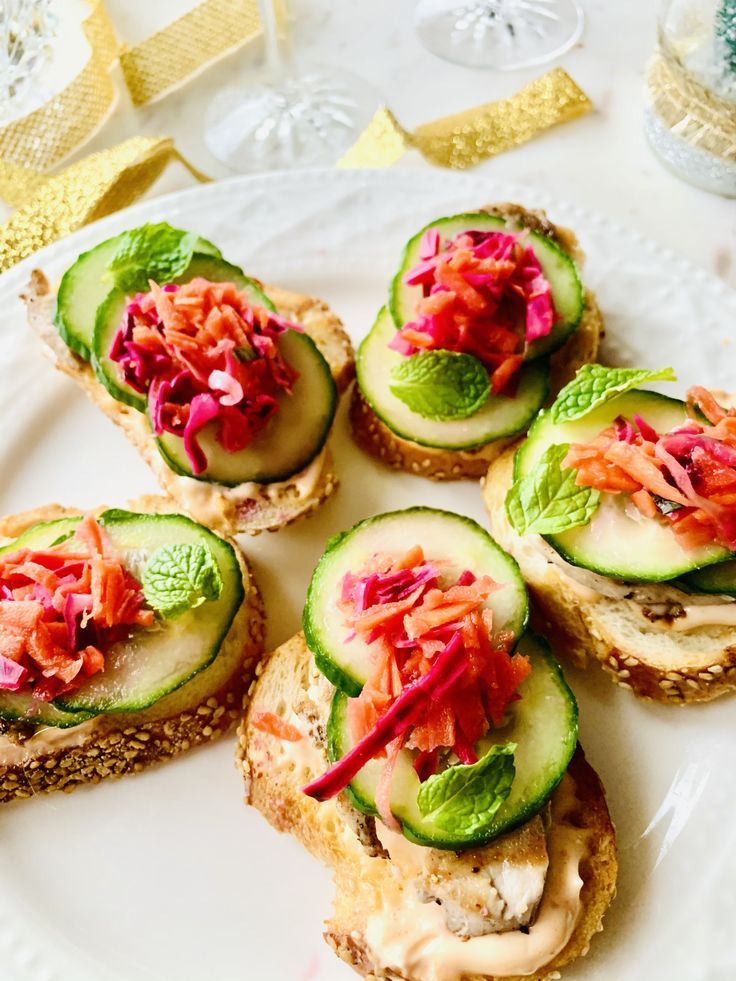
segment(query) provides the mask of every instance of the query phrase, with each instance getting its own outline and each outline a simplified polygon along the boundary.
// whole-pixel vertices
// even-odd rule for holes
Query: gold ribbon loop
[[[402,128],[392,113],[385,107],[381,107],[377,111],[366,128],[356,142],[340,159],[336,164],[341,167],[352,168],[366,167],[371,168],[388,167],[397,162],[412,145],[412,139],[409,133]]]
[[[160,98],[204,68],[212,61],[257,36],[261,31],[261,23],[256,0],[205,0],[190,11],[134,47],[125,47],[120,56],[120,64],[133,102],[137,107]]]
[[[117,54],[118,46],[113,29],[101,0],[91,0],[93,10],[81,26],[91,47],[90,57],[82,71],[59,93],[37,110],[0,129],[0,158],[5,162],[33,170],[46,170],[58,163],[76,147],[90,138],[111,112],[115,101],[115,90],[108,70]]]
[[[207,177],[182,158],[170,138],[151,138],[135,137],[115,147],[89,156],[52,177],[39,177],[42,182],[33,195],[4,225],[0,232],[0,271],[4,271],[39,249],[88,223],[129,205],[144,193],[172,160],[179,160],[199,181],[207,181]]]
[[[406,132],[386,108],[380,108],[354,146],[339,161],[339,166],[360,166],[383,167],[393,165],[409,148],[416,147],[429,162],[452,168],[463,169],[530,140],[552,126],[584,115],[593,108],[589,98],[563,69],[556,68],[533,81],[509,98],[485,104],[420,126],[411,133]]]

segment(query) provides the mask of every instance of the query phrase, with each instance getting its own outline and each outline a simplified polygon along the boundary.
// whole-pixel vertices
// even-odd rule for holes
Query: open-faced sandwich
[[[504,203],[475,212],[437,219],[409,240],[390,288],[388,303],[360,347],[357,360],[357,383],[350,409],[355,438],[364,449],[391,466],[440,480],[483,476],[490,461],[526,430],[541,407],[570,379],[581,365],[595,359],[603,323],[593,293],[582,286],[578,269],[583,257],[573,232],[552,224],[543,213]]]
[[[80,784],[137,771],[224,734],[242,714],[242,702],[263,645],[264,621],[259,595],[242,555],[235,546],[183,515],[150,511],[154,501],[147,499],[145,513],[114,509],[84,514],[54,505],[0,520],[0,783],[0,803],[55,789],[70,790]]]
[[[527,594],[516,563],[472,520],[444,511],[416,508],[372,517],[331,540],[313,575],[304,612],[304,629],[266,660],[239,735],[247,797],[277,829],[290,832],[334,870],[337,901],[324,935],[336,953],[364,976],[421,981],[559,976],[556,970],[586,952],[614,892],[617,870],[614,833],[600,781],[578,746],[577,704],[545,642],[526,631]]]
[[[707,700],[736,688],[736,410],[723,408],[715,394],[698,387],[688,390],[686,402],[634,387],[651,381],[675,379],[671,372],[587,365],[561,393],[552,407],[540,414],[517,452],[509,451],[489,468],[484,491],[495,537],[516,558],[529,587],[540,627],[558,648],[585,664],[591,656],[598,659],[618,684],[648,698],[675,703]]]
[[[143,226],[112,238],[80,256],[64,275],[55,294],[42,272],[34,272],[26,297],[31,323],[51,350],[58,367],[72,376],[129,437],[179,508],[223,533],[273,531],[316,508],[337,486],[326,444],[339,395],[353,377],[353,350],[339,320],[322,301],[259,284],[223,258],[211,243],[165,224]]]

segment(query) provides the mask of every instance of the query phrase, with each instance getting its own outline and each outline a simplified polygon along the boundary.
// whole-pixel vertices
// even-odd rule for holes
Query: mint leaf
[[[183,274],[191,261],[194,251],[220,257],[220,252],[213,244],[193,233],[174,228],[166,222],[156,224],[147,224],[123,233],[119,238],[118,246],[109,266],[115,285],[128,293],[148,290],[148,280],[152,279],[161,284],[169,282]]]
[[[569,444],[558,444],[548,447],[533,470],[513,485],[506,497],[506,511],[511,525],[520,535],[525,533],[552,534],[588,523],[597,509],[600,497],[599,491],[591,488],[579,487],[575,484],[576,470],[572,468],[562,469],[562,463],[569,449]]]
[[[481,408],[488,398],[490,387],[488,372],[478,359],[471,355],[443,350],[416,353],[397,363],[390,373],[393,381],[390,385],[391,392],[413,411],[427,418],[439,420],[461,419],[472,415]]]
[[[574,379],[561,390],[552,408],[552,417],[555,422],[571,421],[582,417],[606,402],[644,383],[656,381],[676,381],[676,377],[672,368],[654,370],[630,368],[610,368],[597,364],[586,364],[579,369]]]
[[[515,776],[513,755],[516,748],[515,742],[502,745],[495,745],[475,764],[453,766],[429,778],[420,786],[417,799],[421,814],[442,829],[462,836],[476,834],[489,826],[496,813],[508,796]]]
[[[150,606],[166,618],[172,618],[209,600],[218,600],[223,588],[223,582],[218,566],[210,549],[204,544],[174,544],[160,547],[153,552],[143,573],[142,584],[145,597]]]

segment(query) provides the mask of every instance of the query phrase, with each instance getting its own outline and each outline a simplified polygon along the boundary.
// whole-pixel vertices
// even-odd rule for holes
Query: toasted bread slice
[[[151,764],[163,762],[199,744],[211,742],[228,732],[242,715],[242,703],[255,672],[255,666],[264,646],[265,618],[262,601],[251,572],[241,552],[234,546],[242,570],[246,596],[213,663],[185,684],[144,711],[100,715],[69,729],[29,726],[22,723],[0,722],[0,804],[51,790],[71,791],[83,783],[97,783],[102,779],[140,771]],[[0,539],[11,540],[38,522],[81,513],[79,509],[50,505],[0,519]],[[173,510],[166,498],[148,496],[130,504],[134,509],[147,512],[169,512]]]
[[[607,596],[565,572],[565,562],[551,562],[541,547],[539,535],[520,537],[509,524],[505,508],[505,496],[512,482],[514,449],[509,449],[491,465],[484,483],[483,495],[490,516],[494,538],[518,561],[533,602],[533,622],[560,654],[571,656],[581,667],[597,659],[617,684],[646,699],[677,704],[710,700],[736,688],[736,634],[733,627],[710,625],[684,632],[673,629],[666,618],[654,620],[646,616],[632,600]]]
[[[421,918],[428,909],[436,921],[438,906],[419,902],[410,875],[391,859],[373,830],[372,819],[359,815],[339,798],[320,804],[301,793],[302,786],[328,766],[324,747],[327,704],[316,710],[314,692],[320,681],[302,634],[295,635],[259,666],[250,706],[239,732],[238,758],[245,778],[247,802],[257,807],[277,830],[293,833],[309,850],[334,870],[337,897],[332,918],[326,924],[325,938],[338,955],[365,977],[426,981],[430,978],[457,981],[462,977],[494,981],[492,963],[480,973],[433,973],[419,947],[403,932],[413,930],[412,917]],[[578,749],[563,783],[554,794],[547,820],[549,828],[569,822],[587,843],[578,871],[582,883],[579,906],[556,953],[524,977],[533,981],[552,978],[558,969],[586,952],[615,891],[617,868],[615,836],[599,779]],[[538,819],[473,853],[473,863],[483,864],[488,852],[507,869],[515,862],[532,865],[538,860],[535,834],[527,832]],[[459,885],[467,870],[464,854],[421,848],[435,881],[456,874]],[[253,725],[261,712],[270,712],[303,729],[303,739],[293,742],[283,741]],[[375,917],[398,921],[399,947],[412,952],[403,966],[396,962],[396,947],[375,941]],[[476,944],[476,937],[461,940],[440,923],[437,934],[454,945]],[[544,892],[537,916],[555,906],[555,898]],[[550,875],[554,874],[555,853],[551,850]]]
[[[53,324],[55,294],[44,274],[35,269],[24,296],[30,324],[49,350],[58,369],[69,375],[81,386],[92,401],[121,428],[146,461],[162,487],[182,511],[222,534],[246,533],[254,536],[263,531],[275,531],[308,514],[334,493],[338,485],[328,448],[324,450],[303,471],[282,482],[271,484],[246,484],[234,489],[178,475],[170,469],[158,450],[146,419],[140,412],[115,400],[98,381],[89,363],[72,352],[62,340]],[[354,375],[354,359],[352,345],[340,321],[321,300],[268,286],[266,290],[282,316],[300,324],[312,338],[329,365],[339,392],[344,391]]]
[[[472,451],[457,451],[424,446],[397,435],[376,415],[356,385],[351,399],[350,416],[354,438],[363,449],[389,466],[439,481],[482,477],[493,460],[516,440],[517,436],[498,439]],[[550,402],[554,399],[561,388],[570,381],[581,366],[596,359],[600,340],[604,333],[602,316],[592,291],[586,288],[584,313],[577,328],[564,345],[550,357]],[[552,224],[542,210],[528,210],[516,204],[505,203],[498,205],[490,205],[483,209],[501,215],[552,239],[581,266],[585,256],[572,230]]]

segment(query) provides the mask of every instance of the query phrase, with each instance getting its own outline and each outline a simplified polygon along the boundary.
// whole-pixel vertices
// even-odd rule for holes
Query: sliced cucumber
[[[81,517],[77,516],[71,516],[38,523],[28,528],[18,537],[0,548],[0,553],[14,551],[21,548],[42,549],[48,548],[72,535]]]
[[[114,285],[112,275],[109,271],[109,266],[118,247],[121,235],[119,235],[102,242],[94,248],[80,255],[74,263],[64,274],[61,280],[56,300],[55,323],[62,338],[71,349],[85,359],[91,359],[96,312]],[[201,253],[207,252],[214,256],[220,256],[219,250],[205,239],[200,239]]]
[[[440,828],[421,815],[417,802],[420,781],[413,767],[415,752],[402,750],[394,771],[391,796],[391,810],[401,825],[405,836],[416,843],[437,848],[457,850],[481,846],[496,837],[526,822],[541,809],[562,779],[577,745],[578,717],[576,700],[565,681],[560,668],[542,639],[527,632],[520,642],[517,650],[531,658],[532,671],[520,688],[521,699],[510,704],[507,723],[484,738],[476,747],[479,757],[485,754],[493,744],[517,743],[514,759],[516,772],[509,796],[499,809],[491,825],[476,835],[465,837]],[[339,691],[334,696],[328,724],[328,751],[330,762],[336,762],[352,748],[347,721],[348,695]],[[348,795],[358,810],[376,815],[375,795],[384,760],[373,760],[364,766],[348,787]]]
[[[602,494],[599,507],[589,524],[544,537],[569,562],[604,575],[629,581],[666,581],[727,558],[732,554],[716,544],[693,549],[683,548],[670,528],[660,521],[643,518],[625,495]],[[679,400],[651,392],[636,390],[624,394],[606,403],[582,418],[571,422],[554,423],[551,410],[543,411],[529,430],[527,439],[517,452],[514,467],[514,478],[519,479],[532,470],[548,446],[561,443],[589,442],[620,415],[630,420],[637,412],[659,432],[666,432],[688,420],[685,404]]]
[[[181,515],[152,515],[113,510],[104,513],[99,519],[127,567],[140,580],[151,553],[160,546],[178,543],[207,545],[215,558],[223,580],[223,589],[220,597],[172,619],[158,621],[153,629],[134,629],[129,638],[113,646],[106,654],[105,669],[74,692],[59,698],[54,704],[66,712],[89,712],[93,714],[136,711],[145,709],[184,684],[214,661],[244,597],[241,569],[232,546],[202,526]]]
[[[91,359],[97,378],[114,398],[143,412],[146,408],[147,396],[126,383],[120,365],[108,357],[115,336],[122,323],[129,297],[125,292],[113,287],[99,304],[95,320]],[[213,282],[233,282],[239,289],[248,291],[250,303],[274,310],[273,304],[254,281],[245,275],[240,268],[215,256],[195,254],[185,273],[173,281],[177,283],[185,283],[198,276]]]
[[[72,711],[64,711],[53,703],[43,702],[33,698],[32,694],[21,694],[9,692],[0,692],[0,718],[8,721],[21,722],[35,726],[47,726],[63,729],[75,726],[93,717],[96,713],[92,712]]]
[[[531,344],[526,356],[528,361],[550,352],[561,346],[579,323],[584,310],[584,293],[575,264],[571,258],[551,239],[532,230],[526,230],[526,241],[534,252],[551,287],[553,300],[558,319],[549,335]],[[419,261],[419,249],[422,238],[428,229],[436,229],[440,232],[443,247],[458,234],[465,231],[495,231],[518,232],[518,227],[499,215],[477,212],[437,219],[426,226],[407,243],[396,275],[391,285],[389,305],[396,329],[415,319],[417,303],[422,296],[422,287],[407,285],[404,281],[406,275]]]
[[[491,396],[478,411],[464,419],[441,421],[426,418],[413,411],[391,392],[392,368],[405,358],[387,346],[395,333],[395,326],[387,309],[383,307],[372,329],[359,348],[356,365],[358,386],[374,412],[396,435],[422,445],[455,450],[472,450],[499,438],[523,432],[545,402],[549,389],[549,372],[547,362],[542,360],[523,366],[515,396]]]
[[[364,520],[345,533],[331,539],[313,574],[308,590],[303,617],[303,626],[307,643],[320,670],[334,685],[353,696],[359,693],[370,671],[372,650],[359,635],[347,643],[345,639],[349,631],[337,603],[345,573],[358,573],[375,553],[386,553],[399,557],[416,545],[423,546],[427,560],[440,559],[448,563],[444,574],[452,581],[467,568],[477,576],[489,575],[505,588],[493,592],[484,605],[493,610],[494,631],[511,631],[516,638],[524,631],[528,616],[528,603],[526,589],[516,562],[499,547],[486,531],[470,518],[433,508],[417,507],[411,509],[386,513]]]
[[[244,450],[232,453],[223,449],[216,440],[217,424],[215,420],[200,432],[197,437],[208,461],[207,469],[194,478],[233,487],[248,482],[270,483],[284,480],[305,468],[322,449],[329,434],[337,403],[337,390],[328,364],[310,337],[295,330],[288,330],[279,336],[278,346],[285,359],[299,374],[291,395],[283,394],[279,399],[279,412]],[[171,469],[184,476],[194,477],[182,438],[168,432],[157,438],[158,449]]]
[[[683,583],[687,588],[696,592],[727,595],[736,597],[736,558],[698,570],[684,577]]]
[[[80,255],[73,265],[64,273],[59,286],[56,300],[55,323],[62,338],[69,348],[85,359],[90,359],[96,312],[112,287],[112,278],[108,268],[117,248],[119,235],[103,242],[94,248]]]

